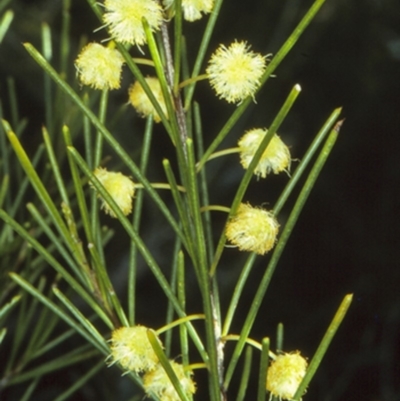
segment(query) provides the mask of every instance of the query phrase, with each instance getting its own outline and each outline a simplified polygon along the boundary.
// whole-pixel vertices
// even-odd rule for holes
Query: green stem
[[[177,264],[177,295],[180,302],[182,306],[183,310],[186,310],[186,289],[185,282],[186,284],[185,275],[185,268],[184,257],[183,252],[179,252],[176,264]],[[188,367],[190,359],[189,356],[189,351],[188,336],[187,329],[185,325],[179,325],[179,333],[183,365]]]
[[[284,347],[284,325],[280,322],[279,324],[278,322],[276,333],[276,353],[278,354],[282,352]]]
[[[131,326],[135,325],[136,290],[136,276],[138,264],[137,257],[137,248],[135,242],[132,241],[130,248],[128,279],[127,292],[128,290],[128,313],[129,321]],[[147,119],[142,146],[141,147],[141,154],[140,169],[143,174],[146,173],[148,165],[153,129],[154,121],[152,117],[147,118]],[[135,200],[133,219],[133,227],[135,231],[139,232],[140,225],[141,221],[144,196],[144,192],[139,190]]]
[[[175,0],[175,11],[176,9],[174,20],[174,69],[173,92],[176,97],[179,93],[179,84],[181,68],[182,52],[182,43],[183,39],[182,32],[182,8],[181,6],[182,0]]]
[[[69,206],[70,203],[66,188],[64,184],[58,162],[54,150],[52,143],[51,138],[45,126],[42,129],[42,133],[49,159],[53,172],[56,183],[61,196],[62,201]]]
[[[169,57],[167,59],[168,66],[163,64],[155,39],[147,22],[144,18],[143,22],[143,26],[146,34],[147,42],[152,59],[153,59],[155,68],[160,84],[168,114],[168,119],[172,130],[167,132],[171,134],[171,139],[176,147],[181,141],[179,138],[179,128],[177,120],[177,116],[171,96],[171,87],[173,79],[173,67],[172,62]],[[164,38],[167,34],[166,32],[163,36],[164,51],[166,55],[170,56],[170,52],[166,48],[167,44]],[[167,72],[169,76],[165,76]],[[165,25],[163,25],[163,26],[165,30]]]
[[[231,301],[230,301],[228,309],[226,314],[224,323],[222,331],[222,336],[226,336],[229,332],[234,315],[246,282],[253,267],[257,256],[255,253],[251,253],[248,257],[242,269],[239,279],[237,280],[235,288],[233,292]]]
[[[247,388],[248,388],[249,380],[251,371],[252,361],[252,355],[253,351],[252,347],[248,346],[249,347],[246,347],[245,357],[243,370],[241,374],[241,376],[238,394],[236,400],[237,401],[243,401],[245,397]]]
[[[200,209],[203,214],[204,228],[206,236],[205,239],[207,246],[208,263],[212,263],[212,256],[214,253],[213,234],[212,229],[212,222],[211,215],[209,207],[210,202],[209,199],[209,191],[206,170],[205,168],[200,171],[199,177],[200,183],[200,190],[202,207]],[[201,121],[200,109],[199,105],[195,101],[194,106],[195,137],[196,138],[197,154],[197,159],[200,159],[204,151],[203,134],[202,126]]]
[[[205,320],[207,345],[209,360],[210,395],[212,401],[217,401],[223,398],[222,392],[223,368],[223,353],[221,352],[220,335],[221,330],[218,318],[217,307],[213,301],[214,297],[211,284],[211,280],[208,272],[208,268],[206,246],[204,239],[204,232],[200,208],[199,191],[195,166],[195,158],[192,139],[187,140],[188,171],[187,175],[188,179],[188,185],[187,189],[188,201],[193,227],[193,233],[195,244],[195,252],[196,259],[193,260],[202,296],[204,312],[206,316]]]
[[[266,393],[266,377],[269,359],[269,354],[270,342],[268,336],[262,340],[262,348],[260,360],[259,377],[258,382],[257,397],[257,401],[265,401]]]
[[[178,213],[187,245],[186,247],[191,258],[194,259],[195,257],[195,245],[193,237],[191,234],[191,226],[189,217],[186,211],[186,206],[183,197],[179,191],[179,186],[178,186],[169,160],[165,159],[163,161],[163,165],[166,175],[169,184],[176,208]]]

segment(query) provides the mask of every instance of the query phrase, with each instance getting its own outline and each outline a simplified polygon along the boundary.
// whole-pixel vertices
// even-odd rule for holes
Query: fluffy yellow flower
[[[132,327],[122,327],[117,329],[112,332],[112,336],[110,340],[111,344],[111,353],[110,357],[112,360],[110,366],[117,362],[127,371],[133,371],[137,373],[154,369],[158,363],[158,359],[147,337],[147,328],[144,326],[134,326]]]
[[[161,118],[154,107],[147,95],[138,81],[136,81],[129,89],[129,101],[139,114],[146,117],[152,114],[155,122],[160,122]],[[158,79],[154,77],[146,77],[145,79],[148,84],[165,115],[168,115],[167,110],[164,99],[160,84]]]
[[[207,14],[211,12],[214,4],[214,0],[182,0],[182,7],[184,19],[188,21],[194,21],[202,18],[202,13]],[[173,6],[175,0],[164,0],[164,4],[166,8]]]
[[[272,171],[275,175],[282,171],[287,171],[290,167],[291,158],[289,149],[280,138],[279,136],[275,134],[270,141],[253,173],[264,178]],[[238,144],[240,151],[240,161],[244,168],[247,169],[251,162],[258,148],[268,131],[265,129],[253,129],[246,132],[243,137],[239,140]]]
[[[97,43],[91,43],[83,48],[76,60],[75,63],[80,81],[84,84],[100,90],[107,89],[118,89],[120,86],[120,82],[122,67],[124,60],[118,50],[105,47]]]
[[[129,215],[132,210],[132,201],[135,190],[135,185],[131,179],[119,172],[110,172],[104,168],[98,167],[94,172],[94,174],[111,196],[120,208],[124,215]],[[106,213],[115,218],[116,216],[108,204],[108,203],[103,200],[102,207]]]
[[[305,375],[307,366],[307,361],[301,356],[299,352],[289,354],[279,355],[271,364],[267,371],[266,388],[272,395],[278,397],[281,399],[291,400],[294,396],[300,383]]]
[[[154,393],[161,401],[179,401],[181,400],[179,396],[162,366],[163,365],[158,364],[155,369],[146,373],[143,377],[143,383],[145,390],[149,396]],[[179,380],[183,390],[188,397],[192,394],[194,394],[196,389],[194,381],[185,372],[183,366],[173,361],[170,361],[172,367]]]
[[[235,41],[227,48],[222,44],[211,57],[206,72],[208,75],[211,85],[219,97],[224,99],[231,103],[240,102],[249,96],[253,96],[260,84],[260,80],[266,68],[266,57],[256,53],[252,52],[246,42],[239,42]]]
[[[104,4],[106,11],[103,17],[104,21],[109,28],[110,32],[114,39],[124,44],[143,45],[146,41],[145,34],[142,23],[142,18],[145,17],[153,31],[158,30],[162,22],[163,17],[162,13],[162,9],[158,1],[152,0],[105,0]]]
[[[272,213],[260,208],[252,207],[251,205],[242,203],[240,204],[236,214],[228,221],[226,228],[226,236],[229,241],[243,251],[250,251],[262,255],[266,253],[274,247],[279,229],[279,225]]]

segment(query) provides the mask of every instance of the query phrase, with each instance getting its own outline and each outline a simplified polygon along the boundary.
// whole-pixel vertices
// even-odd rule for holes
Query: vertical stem
[[[209,371],[211,381],[210,386],[210,396],[212,401],[222,400],[226,399],[223,389],[223,345],[221,342],[221,327],[218,310],[215,304],[213,295],[211,279],[208,275],[208,271],[203,269],[206,259],[198,260],[200,269],[200,276],[204,309],[207,317],[206,322],[207,341],[209,348],[209,356],[210,360]],[[174,92],[174,78],[175,74],[172,54],[167,25],[164,21],[161,28],[161,32],[165,55],[165,71],[167,82],[171,92],[174,104],[180,139],[184,156],[188,164],[194,165],[194,160],[189,161],[193,151],[188,155],[188,151],[187,147],[188,139],[185,114],[179,92]],[[202,225],[201,221],[193,222],[194,226],[201,227]],[[205,238],[202,232],[201,235],[197,235],[197,240]],[[192,218],[196,219],[196,212],[192,209]],[[193,185],[196,180],[194,175],[190,181]],[[198,193],[198,188],[193,190]],[[200,206],[196,204],[196,210]],[[181,171],[183,177],[185,172]],[[198,245],[202,248],[201,244]]]
[[[216,345],[217,367],[221,400],[226,400],[227,398],[226,393],[224,389],[224,343],[221,339],[221,331],[222,333],[221,325],[221,321],[220,317],[219,310],[214,293],[213,286],[212,283],[210,287],[211,290],[210,294],[211,302],[211,306],[213,315],[214,337]]]
[[[169,38],[168,31],[168,27],[165,21],[161,26],[161,32],[163,44],[164,45],[165,57],[166,62],[165,67],[167,79],[168,84],[171,90],[172,97],[174,104],[175,108],[175,112],[176,118],[178,123],[179,135],[181,139],[181,143],[186,159],[187,157],[186,144],[186,140],[188,136],[187,131],[185,113],[183,109],[182,100],[179,92],[174,91],[174,78],[175,74],[174,66],[174,61],[172,56],[171,45]],[[179,70],[175,73],[179,74]]]
[[[216,306],[216,300],[212,278],[208,272],[208,267],[206,247],[204,239],[204,229],[200,209],[200,193],[197,178],[193,145],[193,140],[187,139],[188,168],[187,177],[188,184],[186,189],[188,206],[191,222],[193,226],[193,240],[196,245],[196,250],[193,261],[197,275],[202,296],[204,312],[206,316],[205,326],[209,359],[208,371],[209,377],[210,401],[217,401],[225,400],[224,390],[221,386],[223,378],[221,375],[222,358],[218,351],[218,347],[221,340],[220,335],[220,320],[218,310]]]
[[[174,68],[174,64],[168,32],[167,22],[163,22],[161,29],[162,40],[164,48],[166,61],[166,65],[165,65],[167,81],[170,88],[173,100],[178,126],[181,142],[182,148],[184,152],[185,158],[187,158],[186,142],[187,136],[188,138],[185,114],[181,98],[179,92],[174,91],[174,77],[175,73]]]

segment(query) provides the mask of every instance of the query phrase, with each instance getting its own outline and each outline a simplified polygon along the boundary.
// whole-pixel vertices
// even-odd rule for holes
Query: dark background
[[[268,83],[257,96],[257,102],[241,119],[236,129],[221,147],[233,146],[244,130],[259,126],[268,127],[293,85],[299,82],[303,91],[279,133],[291,147],[293,158],[300,158],[315,134],[334,108],[341,106],[345,120],[336,146],[298,222],[276,272],[252,336],[257,339],[269,335],[274,342],[277,322],[285,323],[285,350],[299,349],[310,358],[343,296],[350,292],[354,293],[353,304],[304,399],[326,401],[364,400],[369,401],[395,401],[400,399],[400,295],[399,230],[400,76],[400,3],[396,0],[327,0],[321,11]],[[1,97],[6,98],[5,77],[14,75],[21,100],[21,113],[29,119],[28,132],[33,143],[40,132],[43,116],[41,73],[19,43],[26,41],[40,44],[39,22],[46,21],[58,32],[61,2],[56,0],[30,2],[19,0],[11,3],[17,14],[10,33],[0,51]],[[225,1],[209,54],[220,43],[228,44],[235,39],[248,41],[254,50],[263,53],[276,53],[313,1]],[[202,105],[207,144],[219,130],[234,108],[216,99],[210,100],[211,90],[206,83],[198,84],[196,98]],[[216,161],[209,169],[210,179],[218,189],[212,195],[214,203],[228,204],[243,173],[240,167],[232,167],[231,159],[225,164]],[[106,33],[91,33],[99,25],[85,2],[74,0],[72,6],[73,58],[82,33],[94,40],[102,40]],[[99,389],[105,376],[114,390],[112,399],[126,399],[131,390],[108,370],[93,380],[74,399],[91,400],[109,399]],[[246,199],[254,204],[272,204],[287,179],[284,175],[252,183]],[[226,249],[226,263],[220,269],[223,302],[229,299],[229,291],[241,265],[230,265],[238,258],[236,250]],[[166,238],[148,212],[143,236],[161,252],[169,247]],[[144,294],[155,294],[143,312],[143,320],[149,319],[149,312],[156,311],[158,290],[153,288],[153,279],[143,270],[141,285]],[[79,368],[42,383],[43,397],[74,378]],[[266,261],[262,259],[254,274],[244,301],[239,308],[239,316],[246,313]],[[154,147],[154,160],[168,156],[168,147],[161,141]],[[112,99],[115,103],[124,102],[127,83]],[[205,23],[198,22],[185,28],[200,32]],[[129,122],[141,128],[142,122],[131,115]],[[198,39],[195,33],[188,45],[194,49]],[[123,242],[117,252],[124,253]],[[155,229],[159,237],[152,237]],[[125,260],[121,255],[121,269]],[[156,170],[149,173],[157,177]]]

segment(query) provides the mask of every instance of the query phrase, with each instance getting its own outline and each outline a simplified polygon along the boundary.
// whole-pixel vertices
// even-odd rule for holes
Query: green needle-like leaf
[[[167,375],[179,396],[182,401],[189,401],[189,400],[181,385],[180,381],[177,376],[170,362],[164,353],[156,334],[150,328],[147,332],[148,338],[152,347],[160,362]]]
[[[108,327],[112,328],[113,326],[107,315],[104,312],[88,293],[70,273],[62,267],[52,255],[19,224],[12,219],[2,210],[0,210],[0,218],[4,220],[9,225],[23,238],[56,270],[63,278],[88,304],[102,320],[106,323]]]
[[[270,343],[269,338],[265,337],[262,341],[262,348],[260,361],[259,374],[257,394],[257,401],[265,401],[266,395],[266,377],[269,359],[269,353]]]
[[[98,344],[96,348],[101,349],[107,355],[109,351],[107,344],[103,337],[94,326],[82,313],[57,287],[53,287],[53,291],[56,296],[64,305],[75,318],[87,332],[92,338],[92,343],[94,340]]]
[[[132,240],[130,249],[129,266],[127,292],[128,290],[128,313],[130,325],[133,326],[135,323],[136,293],[136,276],[138,264],[137,253],[137,248],[135,242]],[[153,130],[154,122],[152,117],[148,117],[147,120],[141,152],[140,169],[144,175],[148,168],[151,145],[151,141],[153,136]],[[135,199],[133,215],[133,229],[137,232],[139,232],[141,221],[144,198],[144,191],[139,191]]]
[[[0,21],[0,45],[9,28],[13,20],[14,16],[14,15],[13,11],[9,10],[5,12]]]
[[[2,325],[8,314],[20,300],[21,299],[21,295],[16,295],[7,303],[1,306],[0,311],[0,325]]]
[[[71,250],[75,249],[76,245],[69,234],[68,229],[60,214],[59,210],[54,203],[53,200],[39,176],[18,139],[7,122],[3,120],[3,126],[21,164],[30,180],[30,181],[36,192],[48,211],[56,227],[60,234],[67,242]]]
[[[18,275],[14,273],[10,273],[11,278],[29,293],[41,302],[80,334],[90,343],[96,348],[100,351],[107,355],[108,353],[108,348],[105,344],[105,342],[99,342],[92,337],[87,331],[82,329],[76,322],[57,305],[51,300],[45,296],[28,282]]]
[[[295,394],[292,400],[300,400],[306,389],[311,380],[315,374],[332,340],[344,318],[351,304],[353,298],[353,294],[347,294],[344,298],[336,313],[323,338],[314,356],[311,361],[306,373]]]
[[[241,377],[239,389],[236,401],[243,401],[245,397],[249,382],[250,374],[251,373],[252,355],[253,350],[251,346],[247,346],[246,348],[244,365]]]

